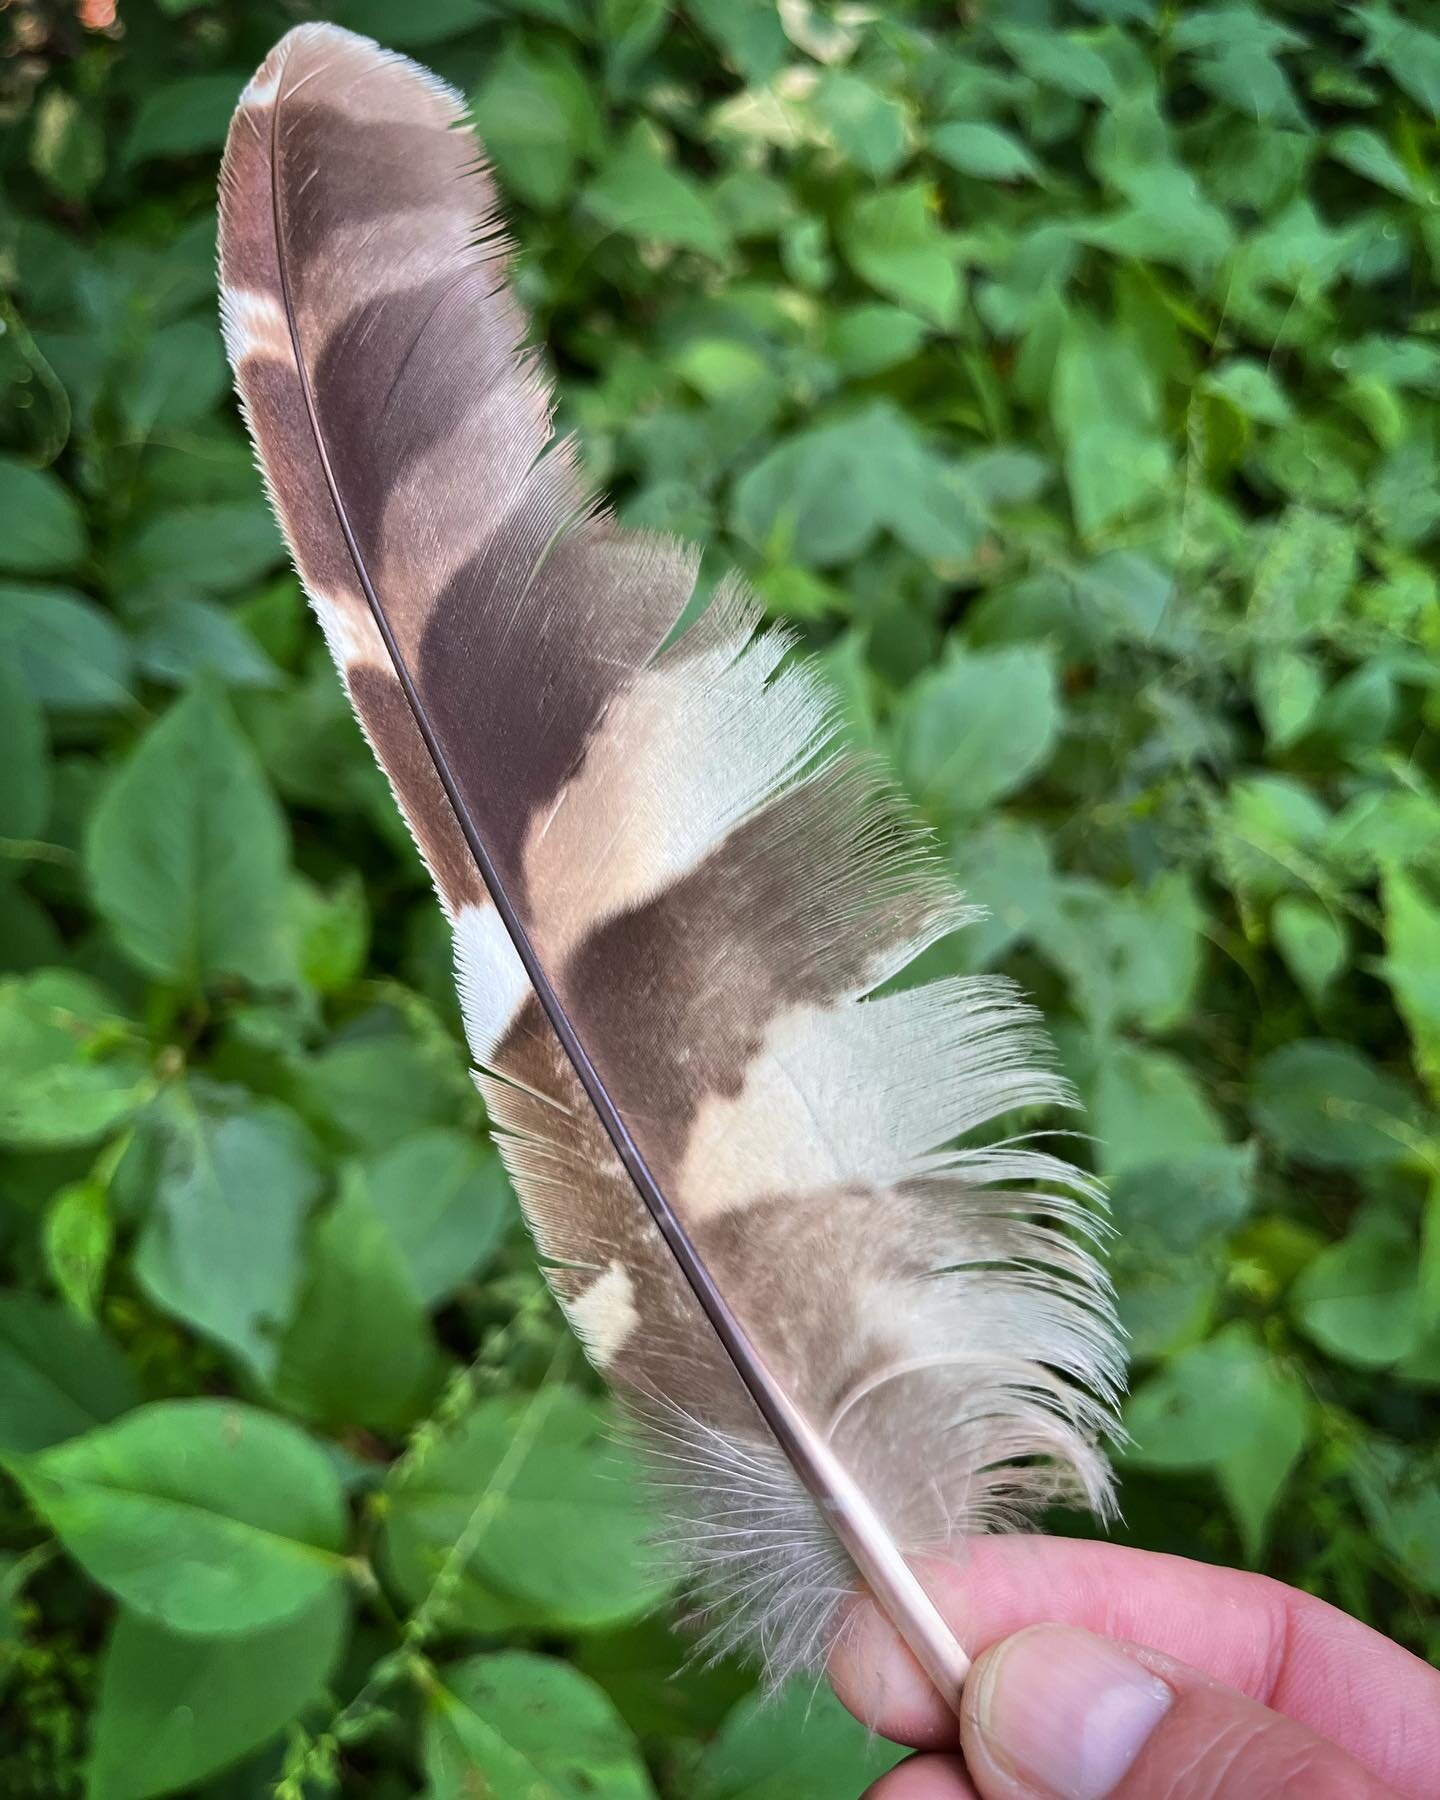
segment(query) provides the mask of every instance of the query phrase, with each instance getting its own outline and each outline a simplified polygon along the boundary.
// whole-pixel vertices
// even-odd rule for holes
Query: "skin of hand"
[[[1283,1800],[1433,1800],[1440,1795],[1440,1672],[1326,1603],[1261,1576],[1102,1543],[1003,1535],[970,1541],[953,1558],[916,1564],[925,1585],[976,1660],[956,1720],[871,1603],[856,1602],[831,1655],[830,1678],[845,1705],[876,1732],[923,1751],[874,1784],[864,1800]]]

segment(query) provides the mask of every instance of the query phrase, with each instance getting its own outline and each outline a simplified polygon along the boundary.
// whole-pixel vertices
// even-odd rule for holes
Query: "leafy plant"
[[[649,0],[337,0],[331,16],[426,57],[472,98],[520,243],[518,282],[559,373],[564,415],[625,520],[703,537],[709,573],[736,561],[825,666],[855,736],[892,761],[988,920],[927,953],[930,969],[1005,968],[1054,1021],[1116,1209],[1115,1273],[1136,1359],[1122,1487],[1128,1541],[1258,1567],[1331,1598],[1423,1653],[1439,1653],[1433,1405],[1440,1374],[1440,797],[1437,780],[1440,316],[1429,304],[1440,166],[1440,6],[1281,0],[1182,8],[1147,0],[1024,0],[968,9]],[[213,309],[214,165],[235,93],[294,12],[273,1],[124,0],[117,11],[11,5],[3,76],[0,385],[0,1503],[0,1787],[96,1800],[470,1792],[843,1800],[888,1756],[825,1700],[758,1705],[749,1671],[688,1667],[668,1588],[639,1550],[655,1521],[608,1434],[605,1406],[545,1296],[465,1065],[439,915],[288,572],[230,404]]]

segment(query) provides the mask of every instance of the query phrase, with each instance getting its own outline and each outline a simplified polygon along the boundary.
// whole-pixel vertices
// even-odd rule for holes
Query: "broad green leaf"
[[[573,1657],[577,1666],[608,1694],[627,1723],[642,1739],[685,1739],[713,1733],[734,1705],[756,1686],[756,1672],[731,1659],[699,1667],[687,1662],[685,1647],[663,1612],[609,1633],[589,1635],[578,1643]]]
[[[1092,43],[1080,35],[998,20],[993,28],[997,40],[1023,71],[1035,81],[1080,98],[1112,102],[1119,96],[1111,66]]]
[[[271,1386],[285,1408],[333,1427],[359,1425],[378,1430],[401,1430],[415,1422],[436,1391],[441,1365],[420,1293],[395,1240],[368,1200],[362,1181],[347,1182],[339,1199],[311,1232],[307,1276],[291,1323],[280,1344]],[[357,1333],[356,1322],[364,1320],[366,1329]]]
[[[67,488],[48,470],[35,468],[8,456],[0,458],[0,570],[27,575],[60,573],[73,569],[84,557],[86,545],[82,513]]]
[[[155,85],[145,93],[125,142],[122,161],[131,166],[152,158],[182,157],[218,149],[222,143],[237,99],[249,76],[242,74],[195,75]]]
[[[400,1467],[390,1490],[385,1539],[387,1558],[396,1582],[411,1604],[422,1603],[440,1577],[450,1598],[443,1616],[489,1631],[499,1622],[555,1629],[596,1629],[636,1618],[658,1602],[669,1586],[645,1546],[656,1525],[642,1503],[632,1470],[601,1409],[569,1388],[551,1387],[532,1395],[500,1396],[480,1402],[449,1438]]]
[[[691,0],[689,11],[703,30],[710,35],[746,79],[757,86],[768,82],[781,68],[787,57],[788,45],[781,16],[770,0]]]
[[[1246,1218],[1254,1202],[1255,1146],[1222,1144],[1195,1148],[1186,1153],[1163,1156],[1155,1162],[1126,1167],[1113,1181],[1111,1192],[1112,1213],[1122,1243],[1151,1242],[1187,1255],[1228,1235]]]
[[[114,1223],[110,1215],[106,1183],[93,1176],[58,1189],[47,1207],[43,1227],[43,1246],[46,1264],[56,1288],[74,1312],[87,1321],[94,1322],[114,1241]]]
[[[609,158],[585,192],[586,204],[607,226],[634,238],[700,252],[716,260],[723,257],[728,247],[728,231],[705,189],[685,172],[664,162],[646,133],[639,129]]]
[[[463,1104],[474,1101],[462,1056],[450,1040],[420,1039],[409,1033],[392,1029],[347,1037],[318,1056],[303,1072],[301,1094],[308,1113],[345,1147],[369,1152],[386,1148],[432,1126],[454,1124]]]
[[[847,1800],[894,1765],[905,1753],[860,1726],[825,1687],[816,1691],[808,1681],[792,1682],[775,1701],[758,1695],[742,1700],[702,1752],[691,1791],[695,1800]]]
[[[1313,1006],[1320,1006],[1349,961],[1349,941],[1343,920],[1316,901],[1297,895],[1284,895],[1276,903],[1271,916],[1271,928],[1277,950]]]
[[[481,1655],[444,1668],[428,1696],[423,1743],[424,1764],[434,1800],[466,1800],[478,1793],[525,1795],[527,1800],[653,1800],[654,1794],[638,1744],[602,1690],[570,1666],[553,1658],[516,1650],[497,1655]]]
[[[134,1111],[152,1091],[152,1078],[139,1049],[100,989],[83,977],[56,969],[0,983],[0,1144],[36,1149],[84,1145],[95,1141]]]
[[[369,1158],[364,1165],[366,1191],[376,1216],[384,1222],[425,1305],[434,1306],[467,1282],[497,1247],[516,1214],[512,1191],[496,1151],[456,1131],[437,1128],[414,1133]]]
[[[1297,1159],[1327,1166],[1363,1168],[1402,1160],[1412,1139],[1413,1102],[1407,1090],[1349,1045],[1309,1039],[1282,1047],[1265,1058],[1256,1071],[1252,1109],[1257,1123],[1282,1152]]]
[[[1215,848],[1231,886],[1250,900],[1271,899],[1286,891],[1314,887],[1321,867],[1317,856],[1326,833],[1328,817],[1323,805],[1311,790],[1288,777],[1255,774],[1233,784],[1224,806],[1214,813]]]
[[[20,840],[41,838],[49,816],[51,795],[51,766],[44,715],[30,688],[13,669],[0,665],[0,839]]]
[[[294,1426],[231,1401],[193,1400],[151,1404],[71,1442],[7,1462],[32,1503],[86,1572],[140,1616],[173,1632],[218,1634],[260,1631],[302,1613],[336,1585],[342,1569],[343,1513],[338,1482],[329,1459]]]
[[[1043,172],[1033,156],[1020,139],[998,126],[984,121],[959,121],[942,124],[931,133],[930,146],[936,156],[961,173],[979,179],[1002,182],[1034,182],[1042,179]]]
[[[1201,963],[1203,916],[1187,878],[1178,872],[1160,877],[1146,889],[1118,891],[1095,882],[1070,877],[1056,886],[1053,905],[1034,931],[1036,943],[1065,973],[1079,1009],[1096,1029],[1132,1020],[1158,1032],[1178,1022],[1188,1010]]]
[[[115,399],[133,435],[142,440],[154,432],[193,424],[210,413],[229,385],[221,339],[210,320],[184,319],[154,332],[147,340],[140,358],[119,386]]]
[[[1113,1042],[1100,1049],[1085,1085],[1089,1102],[1090,1127],[1099,1139],[1098,1152],[1105,1175],[1113,1180],[1129,1170],[1169,1158],[1213,1150],[1225,1142],[1222,1127],[1190,1068],[1169,1053],[1136,1044]]]
[[[1315,658],[1284,648],[1262,650],[1256,659],[1253,678],[1256,707],[1265,729],[1267,744],[1271,750],[1283,750],[1303,736],[1313,724],[1325,690],[1322,669]]]
[[[1429,1595],[1440,1595],[1440,1485],[1433,1455],[1408,1450],[1397,1443],[1375,1440],[1358,1446],[1348,1471],[1367,1521],[1379,1541],[1398,1562],[1405,1578]]]
[[[1394,80],[1433,119],[1440,119],[1440,36],[1402,18],[1383,0],[1376,3],[1353,6],[1349,11],[1367,37],[1366,60],[1383,65]]]
[[[974,814],[1031,778],[1047,762],[1060,728],[1061,716],[1054,666],[1046,652],[1035,645],[984,651],[953,650],[948,661],[913,684],[899,725],[900,761],[911,787],[926,804],[957,816]]]
[[[857,274],[874,288],[944,329],[953,328],[958,321],[961,293],[957,249],[939,226],[929,186],[920,181],[856,199],[842,225],[841,239],[846,256]]]
[[[1294,415],[1291,402],[1269,368],[1258,362],[1237,356],[1219,364],[1204,376],[1202,386],[1206,391],[1222,395],[1248,418],[1258,423],[1277,427],[1287,424]]]
[[[139,1403],[140,1391],[131,1369],[109,1339],[63,1307],[19,1293],[0,1294],[0,1451],[27,1453],[43,1450],[104,1424]]]
[[[1386,872],[1383,884],[1386,953],[1382,967],[1412,1041],[1416,1066],[1434,1094],[1440,1094],[1440,909],[1415,879],[1394,866]]]
[[[1077,529],[1086,539],[1098,535],[1121,518],[1141,509],[1170,478],[1170,452],[1159,430],[1159,398],[1153,373],[1146,365],[1137,344],[1091,318],[1075,315],[1067,321],[1058,347],[1051,398],[1052,420],[1065,448],[1065,467]]]
[[[553,205],[571,190],[576,164],[598,154],[604,136],[593,92],[573,57],[546,43],[512,39],[505,45],[473,102],[475,124],[507,183],[516,193],[541,205]]]
[[[1049,916],[1059,897],[1048,840],[1036,826],[1002,816],[982,823],[977,830],[956,835],[951,860],[965,898],[986,909],[989,916],[966,928],[962,939],[965,954],[975,967],[992,966],[1015,942],[1033,937]]]
[[[31,165],[62,199],[75,203],[83,201],[97,183],[104,169],[104,136],[95,112],[65,88],[51,87],[43,91],[35,110],[30,146]]]
[[[1358,536],[1354,525],[1302,507],[1290,508],[1270,534],[1256,578],[1250,612],[1258,631],[1267,637],[1295,638],[1330,626],[1338,616],[1354,582],[1357,570]]]
[[[493,14],[483,0],[413,0],[398,14],[390,0],[343,0],[328,10],[326,16],[360,34],[382,39],[390,46],[411,51],[443,42],[491,22]]]
[[[236,618],[212,601],[167,593],[149,615],[136,645],[137,662],[145,674],[166,685],[184,687],[201,677],[211,676],[227,687],[239,689],[269,688],[279,684],[279,672]]]
[[[907,360],[921,347],[927,331],[926,323],[911,312],[881,303],[873,303],[852,308],[835,315],[831,322],[827,350],[846,374],[854,376],[869,375]]]
[[[85,851],[96,906],[128,956],[142,969],[179,986],[194,988],[227,975],[260,983],[284,982],[294,969],[285,918],[287,849],[285,826],[257,764],[222,700],[201,688],[175,704],[114,775],[94,814]]]
[[[859,554],[883,528],[921,557],[959,561],[972,555],[980,535],[977,503],[951,469],[928,448],[906,419],[881,402],[852,417],[814,427],[785,441],[743,475],[735,490],[735,525],[741,534],[776,557],[824,568]]]
[[[297,962],[301,976],[320,993],[328,993],[344,988],[362,972],[369,941],[369,922],[363,885],[356,871],[348,871],[327,894],[302,876],[293,874],[288,889],[288,906],[297,949]]]
[[[1384,1368],[1402,1359],[1415,1344],[1420,1328],[1417,1254],[1412,1236],[1399,1226],[1381,1220],[1371,1225],[1362,1221],[1351,1233],[1321,1254],[1301,1275],[1290,1295],[1291,1309],[1304,1332],[1331,1355],[1362,1368]]]
[[[153,1302],[234,1354],[250,1374],[265,1380],[274,1370],[279,1338],[292,1317],[300,1288],[305,1220],[323,1185],[310,1144],[295,1116],[276,1104],[250,1101],[240,1090],[173,1087],[145,1125],[155,1159],[153,1192],[134,1256],[135,1275]]]
[[[128,641],[105,612],[84,597],[62,589],[0,584],[0,654],[43,705],[57,712],[110,711],[130,706],[132,654]]]
[[[898,102],[865,80],[845,69],[830,69],[823,75],[813,99],[817,112],[853,165],[873,177],[889,176],[906,157],[906,111]]]
[[[236,589],[275,569],[285,556],[282,541],[268,507],[258,499],[243,501],[225,501],[177,507],[151,516],[122,546],[114,561],[113,574],[116,583],[132,590],[145,587],[223,593]]]
[[[1330,139],[1329,151],[1334,158],[1360,175],[1404,199],[1415,199],[1419,197],[1411,174],[1380,135],[1365,127],[1347,127],[1335,133]]]
[[[347,1619],[342,1592],[333,1587],[316,1596],[305,1610],[278,1624],[239,1635],[214,1637],[175,1633],[122,1609],[102,1657],[88,1773],[87,1800],[145,1800],[186,1788],[227,1767],[273,1737],[312,1702],[326,1685],[342,1650]]]

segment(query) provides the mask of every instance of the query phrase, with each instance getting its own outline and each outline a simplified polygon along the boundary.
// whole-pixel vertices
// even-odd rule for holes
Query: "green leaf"
[[[874,288],[944,329],[953,328],[958,321],[961,293],[956,250],[941,229],[934,211],[931,189],[919,181],[856,199],[847,214],[840,235],[845,254],[858,275]]]
[[[37,839],[43,835],[51,805],[51,768],[44,715],[30,689],[14,670],[0,665],[0,839]]]
[[[104,139],[96,113],[64,88],[51,87],[43,91],[35,110],[30,149],[31,164],[60,198],[75,203],[83,201],[97,183],[104,169]]]
[[[1292,507],[1270,533],[1256,579],[1250,610],[1257,629],[1268,637],[1292,638],[1323,630],[1335,622],[1356,579],[1358,559],[1358,533],[1352,524],[1302,507]]]
[[[593,1631],[643,1615],[668,1589],[645,1545],[655,1526],[641,1502],[632,1468],[598,1407],[570,1389],[552,1386],[532,1395],[496,1396],[477,1405],[450,1438],[399,1470],[390,1492],[385,1539],[387,1558],[398,1587],[413,1605],[423,1601],[460,1547],[444,1617],[477,1630],[492,1631],[498,1624]]]
[[[432,1307],[453,1294],[484,1265],[517,1215],[513,1195],[496,1151],[458,1132],[436,1128],[412,1134],[368,1159],[364,1165],[366,1189],[376,1216],[384,1222],[426,1307]]]
[[[129,644],[111,619],[92,602],[67,590],[0,584],[0,653],[41,703],[57,712],[111,711],[131,704],[130,680],[132,657]]]
[[[929,146],[940,159],[961,173],[978,179],[1002,182],[1035,182],[1043,179],[1043,170],[1020,139],[998,126],[982,121],[964,121],[943,124],[932,131]]]
[[[314,1060],[304,1072],[301,1092],[309,1110],[314,1111],[345,1148],[375,1151],[397,1143],[428,1127],[455,1123],[463,1099],[473,1098],[459,1051],[450,1040],[421,1040],[394,1029],[340,1041]]]
[[[298,874],[292,875],[288,891],[290,921],[297,943],[297,960],[302,978],[321,994],[346,988],[362,971],[369,942],[369,921],[363,885],[356,870],[347,872],[328,894]]]
[[[859,1787],[871,1783],[900,1760],[904,1752],[878,1738],[853,1719],[827,1689],[816,1691],[808,1681],[792,1682],[776,1700],[758,1695],[741,1700],[701,1755],[691,1792],[695,1800],[850,1800]]]
[[[512,38],[496,59],[488,79],[474,97],[473,112],[477,128],[511,190],[541,206],[553,206],[571,191],[577,164],[598,154],[604,138],[594,93],[574,59],[554,46]]]
[[[1387,1165],[1404,1158],[1411,1140],[1413,1105],[1410,1095],[1397,1081],[1375,1068],[1359,1051],[1346,1044],[1312,1040],[1287,1045],[1267,1055],[1256,1071],[1252,1110],[1257,1122],[1281,1151],[1300,1160],[1327,1166],[1358,1168]]]
[[[782,68],[789,50],[782,20],[771,0],[691,0],[687,10],[751,85],[763,86]]]
[[[1335,159],[1370,181],[1405,199],[1414,200],[1419,198],[1414,182],[1409,172],[1379,134],[1363,127],[1348,127],[1334,133],[1329,142],[1329,152]]]
[[[929,450],[908,422],[888,405],[879,401],[853,417],[807,430],[781,443],[742,477],[735,490],[735,528],[778,560],[789,559],[822,568],[857,555],[885,528],[918,555],[941,560],[963,560],[973,553],[979,537],[977,501],[966,493],[957,475]]]
[[[1440,1095],[1440,911],[1417,881],[1396,866],[1387,870],[1383,884],[1386,953],[1382,967],[1411,1038],[1416,1066],[1435,1095]]]
[[[997,40],[1025,74],[1041,84],[1082,99],[1094,99],[1109,103],[1119,98],[1112,68],[1096,47],[1082,35],[999,21],[992,27]]]
[[[1324,807],[1308,788],[1287,777],[1255,774],[1232,784],[1225,806],[1214,815],[1215,847],[1231,886],[1246,897],[1261,900],[1274,898],[1287,890],[1313,886],[1319,875],[1318,850],[1325,837],[1328,821]]]
[[[1302,737],[1313,722],[1324,693],[1324,679],[1319,665],[1314,658],[1286,649],[1263,650],[1257,657],[1253,675],[1256,707],[1265,729],[1267,744],[1272,750],[1282,750]]]
[[[308,1275],[292,1322],[280,1346],[272,1382],[273,1391],[286,1408],[324,1424],[399,1431],[415,1422],[435,1393],[441,1364],[419,1291],[395,1240],[369,1201],[362,1183],[353,1179],[311,1233]],[[357,1334],[355,1325],[366,1320],[366,1330]]]
[[[233,1353],[253,1376],[265,1380],[274,1370],[279,1338],[293,1315],[300,1285],[304,1223],[323,1186],[308,1139],[294,1116],[277,1105],[250,1101],[241,1090],[173,1087],[147,1123],[150,1151],[156,1158],[154,1191],[133,1259],[136,1277],[154,1303]]]
[[[128,956],[142,969],[179,986],[194,988],[224,976],[239,976],[257,983],[284,982],[293,972],[286,917],[287,843],[284,823],[254,757],[221,699],[199,689],[173,706],[111,780],[94,813],[86,848],[86,862],[96,906]]]
[[[100,990],[81,976],[51,970],[0,983],[0,1144],[35,1149],[85,1145],[103,1136],[141,1104],[153,1087],[150,1073]]]
[[[172,1631],[211,1634],[245,1633],[272,1627],[305,1611],[337,1585],[345,1524],[338,1481],[329,1460],[293,1426],[233,1401],[192,1400],[146,1405],[117,1423],[26,1458],[11,1457],[8,1465],[39,1512],[87,1573],[139,1615]]]
[[[440,1670],[440,1681],[429,1691],[423,1743],[424,1765],[434,1800],[466,1800],[478,1793],[525,1795],[530,1800],[653,1800],[654,1794],[638,1744],[602,1690],[567,1664],[521,1650],[476,1657]]]
[[[140,105],[125,144],[122,161],[128,167],[149,159],[188,156],[220,148],[239,94],[248,79],[247,75],[217,74],[188,77],[150,87]]]
[[[169,593],[149,615],[137,645],[137,660],[144,673],[170,686],[188,686],[198,678],[212,676],[226,686],[238,689],[275,687],[280,681],[279,673],[238,620],[212,602]]]
[[[973,814],[1030,779],[1046,764],[1059,733],[1061,715],[1054,666],[1046,651],[1034,645],[968,652],[956,647],[945,664],[921,677],[910,690],[899,726],[899,758],[909,783],[925,803],[956,815]]]
[[[1286,894],[1277,901],[1271,916],[1271,929],[1278,952],[1313,1006],[1319,1007],[1349,961],[1348,935],[1342,919],[1318,902],[1299,896]]]
[[[284,547],[269,509],[259,501],[225,501],[173,508],[150,517],[123,545],[115,560],[113,573],[116,584],[131,589],[154,587],[224,593],[247,584],[276,568],[284,558]]]
[[[0,1294],[0,1450],[26,1454],[47,1449],[118,1417],[140,1401],[139,1387],[129,1366],[108,1338],[64,1308],[20,1293]]]
[[[912,357],[925,340],[925,321],[897,306],[885,306],[877,302],[868,306],[852,306],[847,311],[835,314],[830,323],[830,335],[825,348],[847,375],[874,375]]]
[[[1146,503],[1169,479],[1172,460],[1159,431],[1159,400],[1153,375],[1134,341],[1083,315],[1071,315],[1064,327],[1056,358],[1050,410],[1065,451],[1065,467],[1076,525],[1083,537],[1092,538]]]
[[[43,1230],[43,1248],[51,1279],[69,1306],[83,1319],[94,1322],[115,1235],[105,1182],[92,1177],[59,1189],[46,1208]]]
[[[149,1800],[205,1780],[273,1738],[317,1697],[331,1676],[342,1649],[347,1620],[342,1592],[333,1588],[320,1593],[305,1610],[280,1623],[238,1636],[208,1637],[174,1633],[123,1609],[112,1631],[102,1659],[88,1775],[87,1800]]]
[[[23,574],[47,574],[71,571],[86,553],[85,531],[81,511],[66,487],[49,471],[29,466],[11,457],[0,457],[0,570]]]
[[[1408,1230],[1383,1219],[1362,1225],[1322,1253],[1302,1272],[1291,1293],[1290,1305],[1299,1326],[1329,1354],[1360,1368],[1384,1368],[1400,1360],[1414,1347],[1420,1328],[1417,1246]]]
[[[854,166],[875,177],[889,176],[906,157],[906,109],[882,91],[847,70],[831,68],[824,73],[813,97],[816,110]]]
[[[640,127],[624,141],[585,191],[585,202],[598,218],[613,229],[637,239],[696,251],[717,260],[724,257],[729,245],[728,229],[705,189],[690,176],[663,161],[647,133]]]
[[[1036,944],[1065,972],[1078,1007],[1096,1029],[1132,1020],[1158,1032],[1178,1022],[1187,1013],[1200,968],[1202,915],[1187,877],[1178,872],[1157,878],[1147,889],[1120,892],[1089,880],[1070,878],[1057,885],[1052,905],[1034,932]]]
[[[440,43],[491,22],[493,15],[483,0],[412,0],[400,15],[389,0],[343,0],[327,10],[327,17],[360,34],[382,39],[390,46],[410,50]]]
[[[1203,376],[1201,385],[1205,391],[1221,395],[1248,418],[1258,423],[1278,427],[1287,424],[1293,416],[1292,404],[1271,371],[1264,364],[1236,356],[1219,364]]]
[[[1382,64],[1398,85],[1434,119],[1440,119],[1440,36],[1400,18],[1387,3],[1351,6],[1349,13],[1368,37],[1365,60]]]
[[[1152,1048],[1116,1041],[1102,1047],[1082,1085],[1086,1088],[1103,1171],[1112,1180],[1133,1169],[1169,1158],[1213,1150],[1225,1142],[1221,1125],[1192,1072],[1174,1056]]]

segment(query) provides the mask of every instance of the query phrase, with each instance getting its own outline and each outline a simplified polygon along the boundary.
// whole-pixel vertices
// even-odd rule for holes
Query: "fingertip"
[[[922,1755],[910,1759],[895,1768],[866,1790],[862,1800],[979,1800],[978,1792],[968,1778],[962,1759],[958,1756]]]
[[[952,1747],[958,1740],[958,1721],[892,1627],[871,1600],[856,1599],[843,1620],[828,1665],[828,1677],[840,1700],[863,1725],[893,1740],[922,1750]]]

